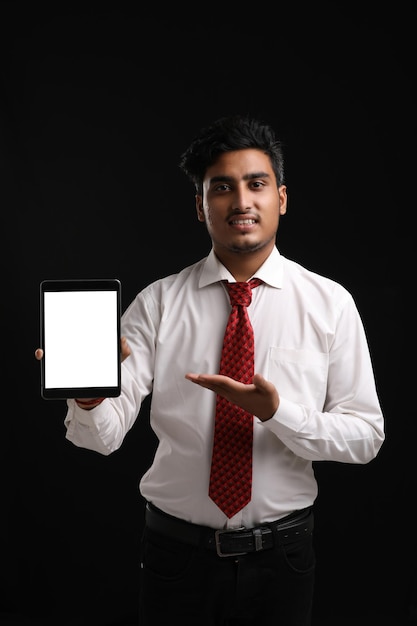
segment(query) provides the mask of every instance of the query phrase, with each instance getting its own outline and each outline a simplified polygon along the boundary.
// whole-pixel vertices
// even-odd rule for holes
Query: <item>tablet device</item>
[[[120,325],[121,309],[121,285],[118,279],[70,279],[66,280],[43,280],[40,285],[40,297],[41,347],[44,353],[41,363],[41,396],[46,399],[113,397],[120,395],[121,385]]]

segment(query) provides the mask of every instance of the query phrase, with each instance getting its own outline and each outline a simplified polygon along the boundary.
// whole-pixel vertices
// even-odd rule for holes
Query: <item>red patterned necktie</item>
[[[251,500],[252,473],[253,415],[218,395],[216,399],[216,409],[214,439],[210,480],[209,496],[230,519]],[[246,310],[252,299],[252,289],[263,281],[255,278],[247,282],[226,283],[229,293],[232,308],[225,332],[219,373],[248,384],[252,382],[254,371],[254,343],[253,330]]]

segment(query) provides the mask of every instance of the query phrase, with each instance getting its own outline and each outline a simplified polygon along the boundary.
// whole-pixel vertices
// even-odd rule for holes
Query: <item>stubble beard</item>
[[[267,247],[273,240],[275,244],[275,235],[268,240],[264,240],[256,242],[252,242],[248,241],[244,242],[241,244],[231,244],[228,248],[229,251],[235,254],[240,254],[244,255],[259,251],[266,247]]]

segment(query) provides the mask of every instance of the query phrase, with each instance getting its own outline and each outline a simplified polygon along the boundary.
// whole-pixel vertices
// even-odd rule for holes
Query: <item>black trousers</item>
[[[219,557],[215,551],[202,546],[189,545],[153,531],[145,526],[141,548],[141,579],[139,617],[139,626],[166,626],[172,622],[187,626],[311,626],[315,563],[312,533],[289,545],[275,545],[269,549],[238,556]]]

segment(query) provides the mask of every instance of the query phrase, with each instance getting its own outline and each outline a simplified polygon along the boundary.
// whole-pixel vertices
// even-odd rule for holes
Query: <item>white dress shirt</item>
[[[122,364],[122,392],[120,397],[108,399],[89,412],[79,408],[74,400],[67,400],[66,437],[76,445],[107,455],[119,448],[138,415],[142,401],[152,392],[150,423],[159,441],[153,462],[140,481],[141,495],[168,513],[195,523],[217,528],[243,526],[248,527],[277,519],[295,510],[312,505],[317,495],[317,486],[311,462],[328,460],[346,463],[366,464],[376,456],[384,440],[384,423],[376,388],[369,350],[362,322],[352,297],[344,287],[332,280],[319,275],[284,257],[275,249],[255,275],[265,283],[254,289],[248,311],[255,335],[255,370],[275,385],[280,396],[280,406],[272,419],[262,422],[255,416],[252,501],[229,521],[209,497],[208,492],[216,394],[185,379],[186,372],[218,373],[224,331],[230,310],[229,296],[221,280],[235,280],[211,251],[207,257],[175,274],[156,281],[139,292],[122,316],[122,335],[126,336],[132,353]]]

